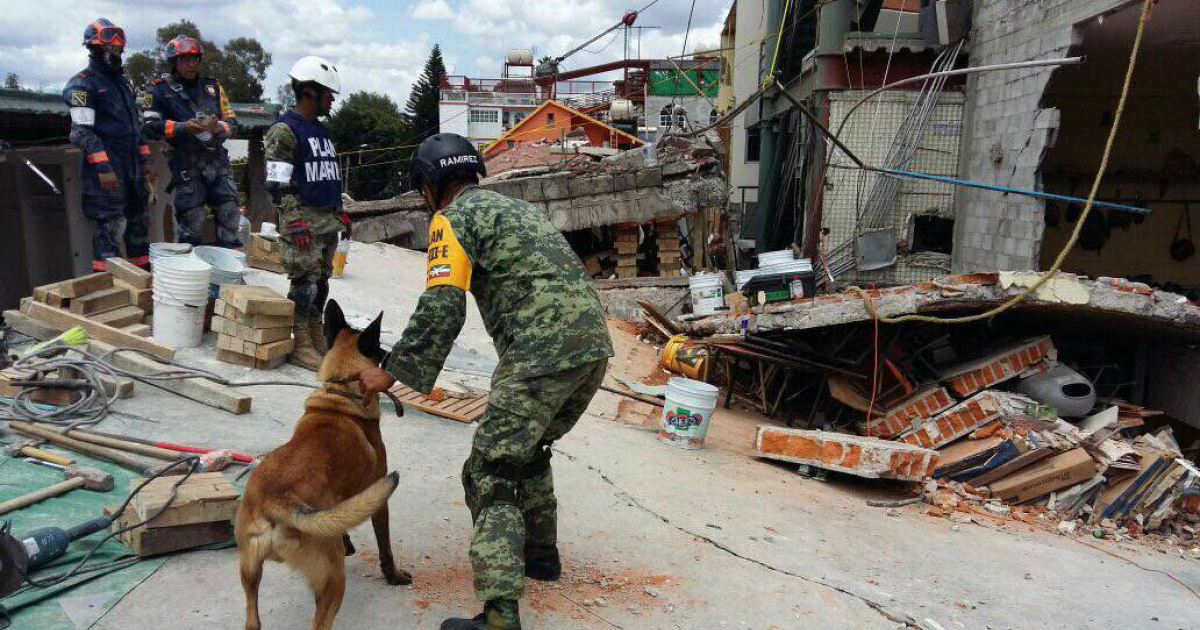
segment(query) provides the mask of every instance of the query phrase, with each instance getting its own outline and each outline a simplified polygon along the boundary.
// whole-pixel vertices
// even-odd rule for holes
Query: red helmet
[[[203,56],[203,47],[200,41],[187,35],[178,35],[167,43],[166,48],[166,56],[169,62],[180,56],[189,55]]]
[[[88,46],[111,45],[117,46],[123,50],[126,43],[125,31],[104,18],[98,18],[87,26],[84,33],[83,45]]]

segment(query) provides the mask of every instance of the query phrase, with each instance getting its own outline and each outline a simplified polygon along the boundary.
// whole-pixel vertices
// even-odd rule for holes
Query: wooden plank
[[[57,292],[67,298],[75,298],[106,289],[111,288],[113,285],[111,273],[100,272],[57,283]]]
[[[135,306],[124,306],[105,312],[92,315],[89,317],[94,321],[123,329],[127,326],[134,324],[140,324],[146,313],[142,309]]]
[[[195,473],[174,490],[173,488],[183,475],[162,476],[152,481],[143,488],[130,505],[140,520],[146,519],[161,510],[174,492],[175,498],[166,512],[145,526],[149,529],[168,528],[181,525],[219,521],[230,521],[235,516],[240,495],[222,473]],[[140,479],[130,481],[131,489],[142,483]]]
[[[251,410],[253,397],[236,389],[201,378],[154,381],[160,387],[196,402],[237,414],[245,414]],[[114,354],[110,357],[114,365],[130,372],[143,374],[174,369],[170,366],[141,355],[126,352]],[[114,345],[91,339],[89,346],[92,353],[101,355],[113,351]]]
[[[123,258],[108,258],[106,261],[108,272],[113,276],[114,280],[120,280],[134,288],[141,289],[147,289],[151,287],[152,277],[150,272],[134,264]]]
[[[248,356],[237,352],[218,348],[216,357],[219,361],[261,370],[268,370],[276,368],[285,363],[287,359],[287,355],[281,356],[268,360],[259,360],[252,356]]]
[[[149,313],[152,309],[152,288],[137,288],[120,279],[114,279],[114,286],[121,287],[127,289],[130,295],[130,304],[136,306]]]
[[[284,316],[279,316],[255,314],[247,314],[238,310],[222,300],[217,300],[214,312],[220,316],[251,328],[290,328],[294,321],[294,316],[290,315]]]
[[[390,390],[402,403],[413,407],[429,414],[465,423],[473,423],[485,413],[488,397],[484,396],[477,398],[448,398],[440,402],[435,403],[422,394],[404,385],[398,384]]]
[[[271,289],[264,287],[244,285],[225,285],[221,288],[220,299],[242,313],[250,315],[293,316],[294,312],[294,303]]]
[[[223,542],[233,537],[234,530],[232,522],[215,521],[206,523],[196,523],[166,528],[136,528],[117,537],[140,557],[150,557]],[[139,522],[123,515],[113,526],[114,530]]]
[[[276,273],[286,273],[286,269],[281,263],[255,256],[247,256],[248,265],[252,268],[259,269]]]
[[[90,315],[102,313],[130,305],[130,296],[128,290],[119,287],[111,286],[111,287],[87,294],[81,297],[73,298],[68,309],[73,313],[84,315]]]
[[[18,310],[10,309],[3,312],[5,322],[16,331],[33,338],[43,341],[53,338],[65,330],[65,328],[56,327],[44,322],[37,320]]]
[[[117,328],[93,321],[88,318],[41,303],[30,302],[28,315],[52,326],[61,326],[64,330],[74,326],[79,326],[85,329],[90,338],[109,344],[133,348],[145,351],[156,357],[167,360],[173,360],[175,353],[174,349],[151,340],[127,333]]]
[[[151,336],[151,327],[139,321],[139,323],[132,324],[121,328],[125,332],[136,335],[140,337],[146,338]]]
[[[286,357],[294,350],[294,342],[291,338],[265,344],[254,344],[246,342],[254,347],[254,354],[256,358],[262,361],[269,361],[281,357]]]

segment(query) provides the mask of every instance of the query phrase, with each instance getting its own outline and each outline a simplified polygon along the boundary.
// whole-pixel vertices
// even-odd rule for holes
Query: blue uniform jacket
[[[224,141],[236,120],[225,93],[216,78],[200,77],[190,84],[177,77],[165,75],[152,81],[150,85],[151,109],[158,117],[147,122],[145,130],[148,137],[155,139],[165,139],[172,148],[171,163],[172,171],[176,173],[195,164],[206,156],[223,161],[226,154],[223,147]],[[183,123],[196,118],[198,114],[213,116],[226,123],[228,130],[224,135],[215,136],[206,142],[195,135],[183,131]]]
[[[72,77],[64,89],[63,98],[70,109],[71,119],[70,142],[83,151],[82,185],[85,211],[89,211],[88,197],[107,201],[99,205],[118,211],[124,206],[123,200],[126,194],[139,194],[143,187],[141,165],[150,159],[150,149],[142,134],[141,116],[130,81],[123,73],[109,74],[93,61],[86,69]],[[117,173],[120,188],[115,193],[103,190],[100,186],[98,175],[101,171]]]

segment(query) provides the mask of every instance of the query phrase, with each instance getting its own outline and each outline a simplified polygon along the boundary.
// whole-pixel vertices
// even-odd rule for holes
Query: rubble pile
[[[1071,422],[1059,416],[1055,408],[1013,390],[1028,390],[1039,375],[1056,373],[1060,368],[1053,339],[1046,335],[997,349],[982,358],[945,369],[940,382],[929,384],[885,409],[871,410],[854,426],[863,435],[761,426],[755,446],[758,455],[861,476],[914,480],[925,477],[922,496],[931,506],[927,513],[962,521],[974,519],[1003,520],[1011,518],[1033,523],[1054,523],[1063,533],[1090,531],[1096,536],[1133,537],[1156,531],[1183,542],[1200,540],[1200,468],[1185,458],[1169,427],[1148,432],[1144,420],[1156,412],[1115,399],[1100,402],[1101,411]]]

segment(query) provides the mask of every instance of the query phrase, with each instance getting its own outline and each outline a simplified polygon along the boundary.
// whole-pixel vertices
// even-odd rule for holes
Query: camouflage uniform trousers
[[[289,299],[295,302],[298,314],[305,316],[319,316],[328,295],[328,281],[332,274],[332,265],[338,242],[338,233],[313,235],[309,248],[303,249],[296,247],[288,234],[281,234],[281,260],[290,280]]]
[[[525,554],[551,550],[557,543],[557,506],[550,463],[551,445],[571,430],[588,406],[603,380],[608,358],[548,375],[529,378],[516,377],[502,365],[494,375],[487,411],[474,436],[472,453],[463,468],[463,483],[474,526],[470,549],[476,595],[483,602],[500,599],[519,600],[523,594]]]

